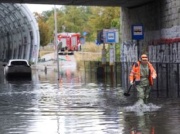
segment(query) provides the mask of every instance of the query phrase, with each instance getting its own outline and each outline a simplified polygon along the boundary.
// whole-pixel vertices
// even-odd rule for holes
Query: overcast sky
[[[42,13],[44,11],[52,10],[54,7],[54,5],[40,4],[26,4],[30,10],[31,12],[35,12]],[[56,5],[57,8],[61,6],[60,5]]]

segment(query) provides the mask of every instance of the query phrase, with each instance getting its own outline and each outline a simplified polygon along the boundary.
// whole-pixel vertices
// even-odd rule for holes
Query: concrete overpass
[[[89,6],[114,6],[129,7],[133,7],[138,6],[149,3],[150,2],[155,0],[52,0],[54,1],[50,0],[1,0],[2,3],[21,3],[25,4],[23,3],[39,4],[49,4],[66,5],[76,5],[80,6],[78,5]]]
[[[0,42],[1,50],[1,55],[7,46],[8,50],[8,53],[6,57],[12,55],[17,55],[11,51],[16,51],[18,47],[25,50],[23,46],[23,37],[27,36],[28,41],[32,39],[36,38],[35,29],[33,31],[32,21],[29,19],[31,15],[28,18],[26,12],[21,12],[29,9],[20,8],[21,6],[16,6],[18,5],[30,3],[35,4],[46,4],[69,5],[104,6],[117,6],[121,7],[121,19],[120,17],[121,25],[121,37],[122,41],[121,46],[121,54],[120,58],[122,62],[126,62],[129,63],[138,60],[138,48],[140,53],[147,53],[151,61],[155,63],[161,63],[156,66],[158,70],[158,76],[164,78],[159,80],[156,86],[161,88],[172,89],[177,91],[180,96],[180,89],[179,91],[180,83],[180,65],[179,67],[180,59],[180,0],[53,0],[55,1],[47,0],[1,0],[1,2],[6,4],[1,4],[0,8],[1,12],[0,26],[2,27],[0,30],[0,36],[3,41]],[[133,32],[132,27],[137,25],[141,27],[144,38],[140,40],[134,39],[132,37]],[[31,58],[32,50],[38,50],[38,42],[39,40],[37,36],[37,42],[32,43],[32,47],[28,51],[27,55],[24,53],[24,57]],[[123,86],[129,85],[127,79],[124,74],[123,77]],[[126,69],[131,70],[125,65],[123,72],[127,72]],[[17,11],[19,18],[16,18],[17,15],[12,15]],[[10,49],[14,46],[19,46],[15,49]],[[17,31],[12,27],[16,27]],[[13,36],[15,32],[17,36]],[[23,20],[22,22],[17,20]],[[19,36],[19,39],[15,38]],[[18,45],[12,45],[13,43]],[[35,54],[34,58],[37,58]],[[168,64],[174,64],[172,66]],[[24,25],[27,23],[29,25]],[[36,49],[31,49],[34,47]],[[23,55],[19,53],[18,55]],[[37,53],[37,51],[33,52]]]
[[[50,4],[65,5],[69,5],[100,6],[121,6],[131,8],[138,6],[141,6],[150,2],[154,0],[136,0],[138,1],[130,0],[110,0],[112,1],[106,0],[73,0],[60,0],[62,1],[57,0],[52,2],[51,0],[1,0],[0,8],[1,12],[0,17],[1,15],[0,24],[0,60],[4,61],[8,61],[10,59],[19,58],[23,58],[29,60],[29,61],[37,63],[38,57],[39,43],[40,43],[38,26],[37,23],[32,14],[29,10],[24,4],[30,3],[37,4]]]

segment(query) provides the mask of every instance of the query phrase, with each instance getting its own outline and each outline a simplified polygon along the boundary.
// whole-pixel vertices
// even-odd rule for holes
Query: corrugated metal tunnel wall
[[[0,6],[0,60],[3,61],[7,61],[10,59],[18,59],[22,58],[23,59],[27,59],[28,61],[36,63],[38,59],[39,45],[39,32],[38,25],[34,17],[27,7],[26,5],[19,4],[15,4],[1,3]]]

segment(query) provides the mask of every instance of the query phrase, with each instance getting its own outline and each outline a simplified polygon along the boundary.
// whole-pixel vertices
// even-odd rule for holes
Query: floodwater
[[[3,78],[3,74],[1,70],[0,85],[0,134],[179,134],[180,114],[180,98],[161,98],[151,97],[149,103],[140,105],[137,102],[136,96],[125,97],[123,94],[123,88],[104,83],[102,80],[98,80],[94,77],[90,77],[82,71],[77,72],[68,68],[60,71],[61,78],[58,82],[56,73],[47,69],[47,73],[40,71],[33,71],[33,77],[32,81],[20,80],[17,79],[12,81],[8,81]]]

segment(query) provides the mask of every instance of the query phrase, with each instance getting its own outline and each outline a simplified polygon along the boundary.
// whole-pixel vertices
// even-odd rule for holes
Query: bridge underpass
[[[38,59],[39,46],[40,46],[39,32],[38,25],[34,17],[25,4],[29,3],[36,4],[49,4],[70,5],[74,5],[95,6],[114,6],[135,7],[137,6],[146,4],[152,1],[153,0],[138,0],[135,2],[131,0],[116,0],[112,1],[106,0],[103,1],[99,0],[91,0],[87,1],[79,0],[74,1],[76,0],[70,1],[72,0],[67,0],[55,1],[53,2],[49,0],[44,1],[42,0],[37,1],[31,0],[25,0],[27,1],[19,0],[1,0],[0,8],[1,12],[0,17],[1,17],[0,22],[0,55],[0,60],[3,61],[7,61],[10,59],[21,58],[26,59],[31,62],[37,63]]]
[[[32,0],[1,0],[0,8],[1,12],[0,17],[1,17],[0,22],[0,55],[0,60],[3,61],[7,61],[10,59],[21,58],[26,59],[31,62],[37,63],[38,59],[39,46],[40,46],[39,32],[38,25],[32,14],[26,6],[25,4],[29,3],[34,4],[48,4],[69,5],[75,5],[94,6],[114,6],[135,7],[137,6],[146,4],[152,1],[153,0],[137,0],[136,2],[131,0],[115,0],[111,1],[107,0],[102,1],[100,0],[89,0],[85,1],[81,0],[66,0],[56,1],[52,2],[51,0],[44,0],[46,1],[40,0],[36,1]]]
[[[67,0],[55,1],[53,2],[49,0],[44,1],[42,0],[35,1],[33,0],[2,0],[1,9],[1,23],[2,23],[0,27],[4,27],[2,28],[1,29],[1,40],[0,44],[1,50],[0,60],[5,61],[7,61],[12,58],[23,58],[29,60],[29,61],[37,63],[38,59],[39,42],[39,32],[38,27],[35,20],[33,16],[26,6],[27,5],[23,5],[27,3],[40,4],[50,4],[69,5],[74,5],[95,6],[120,6],[130,8],[134,8],[136,7],[145,5],[152,2],[154,0],[139,0],[135,1],[129,0],[115,0],[111,1],[107,0],[102,1],[100,0],[89,0],[85,1],[81,0]]]
[[[143,5],[153,1],[155,0],[53,0],[55,1],[47,0],[1,0],[2,3],[21,3],[25,4],[29,3],[30,4],[49,4],[66,5],[76,5],[81,6],[79,5],[86,6],[117,6],[126,7],[130,8]]]
[[[132,99],[121,100],[116,88],[113,90],[107,86],[104,88],[97,88],[91,84],[86,90],[84,85],[71,89],[73,86],[71,82],[70,87],[64,86],[66,87],[61,90],[56,91],[55,85],[58,83],[53,84],[43,81],[42,85],[35,83],[39,86],[29,86],[27,83],[24,87],[22,83],[14,84],[10,87],[8,84],[6,89],[2,83],[1,92],[1,132],[4,133],[37,133],[43,133],[52,132],[52,127],[54,133],[83,133],[89,133],[90,131],[96,133],[130,133],[130,130],[137,128],[143,132],[148,133],[157,133],[170,134],[179,133],[179,114],[180,110],[179,105],[179,99],[163,99],[164,96],[170,97],[169,93],[173,91],[176,96],[180,92],[179,88],[180,78],[179,69],[180,55],[180,40],[177,39],[180,37],[180,14],[180,4],[179,0],[159,0],[153,3],[130,9],[126,8],[122,8],[122,47],[122,53],[121,60],[126,63],[122,65],[123,71],[127,72],[131,66],[131,62],[137,60],[136,52],[137,50],[136,44],[133,44],[131,37],[131,25],[133,24],[142,23],[145,28],[145,39],[140,41],[140,47],[142,51],[146,50],[146,46],[149,46],[149,56],[151,61],[155,62],[155,66],[158,70],[158,80],[161,79],[158,84],[156,83],[160,99],[153,97],[154,102],[152,103],[163,107],[158,111],[148,111],[138,114],[131,111],[124,114],[124,106],[132,104]],[[125,87],[128,81],[123,81]],[[127,80],[123,74],[123,80]],[[156,62],[161,62],[160,64],[156,64]],[[164,91],[165,95],[162,94]]]
[[[136,0],[138,1],[130,0],[97,0],[66,0],[56,1],[44,0],[46,1],[40,0],[1,0],[1,2],[10,3],[18,3],[25,4],[29,3],[36,4],[46,4],[69,5],[77,5],[92,6],[90,5],[97,6],[117,6],[121,7],[121,26],[120,30],[122,34],[121,35],[122,42],[121,45],[121,56],[120,58],[122,62],[132,63],[138,59],[137,52],[137,45],[139,48],[141,53],[148,53],[150,60],[155,63],[162,63],[157,65],[157,69],[161,70],[165,69],[168,75],[172,75],[171,79],[177,78],[179,81],[173,80],[171,84],[169,80],[166,81],[169,83],[165,83],[166,89],[170,89],[174,87],[170,85],[176,86],[176,91],[177,89],[179,93],[180,76],[178,67],[173,67],[169,68],[170,65],[163,65],[169,63],[180,63],[180,57],[178,56],[180,53],[180,10],[180,2],[176,0],[161,0],[157,1],[153,0]],[[132,39],[132,25],[136,24],[142,24],[144,28],[144,39],[138,41],[138,43]],[[123,77],[124,81],[122,81],[123,87],[127,87],[128,83],[127,79]],[[157,82],[157,88],[164,90],[164,85],[158,84]],[[127,68],[121,72],[127,72],[128,68]],[[171,69],[172,70],[178,73],[171,73]],[[159,77],[163,74],[159,71]],[[128,54],[131,53],[131,55]]]

